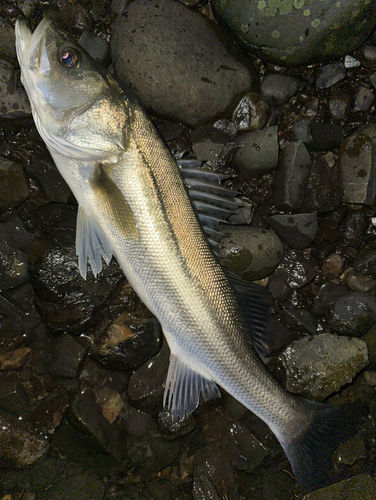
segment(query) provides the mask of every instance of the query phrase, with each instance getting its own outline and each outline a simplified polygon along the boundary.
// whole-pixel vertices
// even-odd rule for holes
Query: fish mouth
[[[45,38],[46,32],[51,23],[48,19],[43,19],[39,24],[34,32],[31,31],[26,21],[22,19],[18,19],[15,26],[16,46],[16,51],[20,66],[36,72],[44,74],[48,73],[50,66],[47,54]]]

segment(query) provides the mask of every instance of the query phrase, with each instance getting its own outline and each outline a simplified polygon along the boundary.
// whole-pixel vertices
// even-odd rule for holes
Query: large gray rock
[[[294,342],[284,351],[278,357],[286,388],[291,392],[313,399],[321,401],[331,394],[337,391],[344,385],[350,382],[360,370],[368,364],[368,356],[366,343],[359,339],[342,337],[325,333],[311,337],[306,337]]]
[[[360,0],[356,3],[352,0],[343,0],[336,2],[329,0],[289,0],[279,1],[264,0],[260,1],[252,0],[213,0],[212,5],[215,16],[219,21],[230,27],[240,41],[247,46],[250,51],[262,59],[279,64],[290,65],[303,65],[337,58],[356,49],[369,36],[376,24],[376,18],[374,14],[374,3],[369,0]]]
[[[193,125],[222,113],[241,95],[254,89],[255,78],[250,63],[245,64],[240,61],[241,55],[235,47],[223,45],[216,24],[205,18],[199,13],[191,11],[178,2],[167,0],[158,3],[148,0],[136,0],[130,4],[122,15],[118,17],[114,25],[111,49],[116,73],[120,80],[132,88],[147,108],[157,114]]]

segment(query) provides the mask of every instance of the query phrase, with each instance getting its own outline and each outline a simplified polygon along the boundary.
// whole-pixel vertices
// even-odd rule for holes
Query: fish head
[[[33,33],[24,20],[17,20],[15,29],[17,57],[21,68],[21,79],[29,98],[34,119],[38,130],[50,150],[69,158],[84,161],[102,161],[112,163],[117,162],[124,150],[126,139],[126,132],[129,110],[125,99],[118,99],[122,92],[111,76],[101,69],[87,53],[65,33],[47,19],[43,19]]]

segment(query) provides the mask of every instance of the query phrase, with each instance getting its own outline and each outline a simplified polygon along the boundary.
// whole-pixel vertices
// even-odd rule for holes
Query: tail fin
[[[329,483],[333,467],[332,456],[340,444],[355,433],[359,427],[368,410],[367,406],[348,405],[336,407],[327,405],[322,405],[321,409],[317,413],[305,433],[298,438],[292,443],[282,445],[285,452],[291,464],[295,476],[300,486],[305,489],[310,490],[319,488]]]

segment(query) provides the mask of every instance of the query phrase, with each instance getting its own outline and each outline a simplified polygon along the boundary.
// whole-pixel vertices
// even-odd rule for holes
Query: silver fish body
[[[62,175],[71,188],[79,204],[77,228],[77,250],[80,270],[85,278],[88,257],[95,275],[101,270],[101,256],[108,262],[112,254],[116,257],[129,282],[145,304],[160,322],[171,351],[171,358],[165,397],[175,416],[180,418],[196,409],[201,391],[206,399],[218,395],[217,383],[267,423],[284,448],[301,483],[309,485],[301,471],[301,459],[294,458],[297,445],[321,413],[321,406],[296,398],[285,391],[274,379],[245,339],[244,320],[232,288],[207,243],[177,165],[146,113],[136,100],[125,93],[111,76],[98,68],[85,52],[47,20],[43,20],[32,35],[25,22],[18,22],[16,28],[16,42],[23,83],[29,96],[36,125]]]

